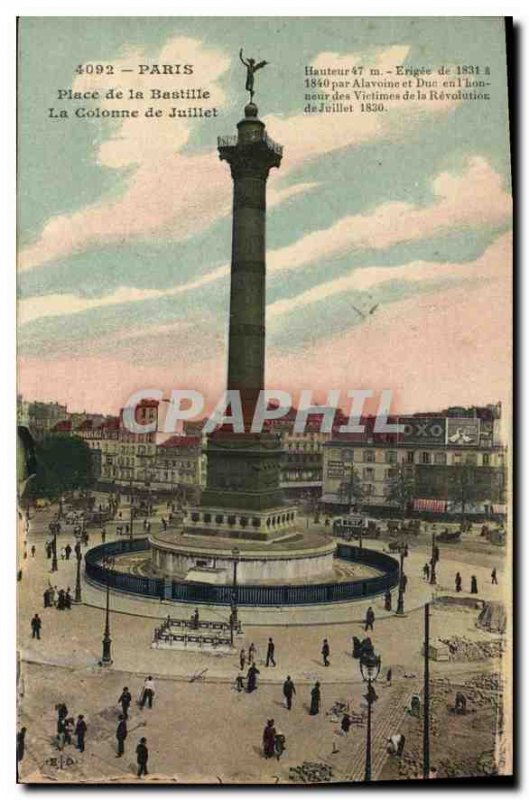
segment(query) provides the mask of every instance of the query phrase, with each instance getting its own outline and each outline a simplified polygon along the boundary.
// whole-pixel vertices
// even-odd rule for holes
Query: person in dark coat
[[[286,680],[283,685],[283,694],[285,698],[287,710],[291,710],[292,706],[292,700],[293,696],[296,692],[294,684],[291,678],[289,674]]]
[[[32,638],[36,638],[40,641],[40,634],[42,623],[40,618],[37,612],[31,620]]]
[[[430,565],[426,562],[423,567],[423,575],[425,580],[428,581],[430,576]]]
[[[311,703],[309,711],[310,715],[315,715],[319,713],[320,709],[321,698],[320,683],[316,681],[315,685],[311,691]]]
[[[268,641],[267,650],[266,662],[265,666],[268,667],[271,662],[275,668],[276,664],[274,655],[275,651],[275,645],[271,636]]]
[[[267,721],[267,723],[263,733],[263,744],[264,754],[265,758],[270,758],[274,757],[275,753],[275,746],[276,730],[274,726],[274,720],[272,719]]]
[[[375,615],[373,610],[371,606],[367,609],[365,620],[365,631],[369,630],[367,629],[373,630],[373,627],[375,619]]]
[[[250,693],[255,690],[256,690],[257,686],[257,676],[260,672],[255,665],[256,664],[251,664],[247,674],[247,692]]]
[[[132,699],[131,694],[127,686],[125,686],[118,700],[122,707],[122,714],[125,721],[128,717],[128,712]]]
[[[124,753],[124,744],[128,734],[127,727],[126,717],[122,714],[119,716],[119,720],[116,732],[117,746],[117,757],[121,757]]]
[[[386,676],[386,682],[388,686],[391,686],[392,680],[392,671],[391,667],[387,669]]]
[[[460,592],[462,587],[462,580],[461,576],[459,572],[456,573],[455,582],[455,588],[456,592]]]
[[[48,588],[44,591],[43,596],[43,602],[44,608],[46,608],[51,607],[52,603],[51,602],[49,588]]]
[[[78,717],[76,725],[74,732],[77,738],[77,743],[76,747],[80,752],[84,752],[85,748],[85,737],[87,729],[86,723],[84,719],[84,715],[80,714]]]
[[[36,548],[35,545],[32,545],[31,548],[31,554],[32,558],[34,557],[36,552]]]
[[[24,757],[25,751],[25,736],[27,731],[26,727],[22,727],[18,733],[17,731],[17,738],[16,742],[17,748],[17,770],[18,768],[18,763],[22,761]]]
[[[477,579],[475,575],[471,576],[471,593],[473,594],[477,594],[478,590]]]
[[[136,748],[137,761],[138,767],[137,776],[140,777],[148,774],[147,766],[148,760],[148,754],[147,741],[145,737],[142,737],[139,742]]]
[[[59,589],[58,596],[56,608],[59,610],[64,610],[65,608],[65,593],[63,589]]]
[[[392,607],[392,598],[391,591],[388,589],[385,594],[384,603],[384,607],[385,611],[391,611]]]
[[[341,729],[342,735],[346,735],[348,733],[351,726],[351,718],[349,714],[345,712],[341,722]]]
[[[68,559],[69,561],[72,550],[72,549],[71,545],[68,543],[65,548],[65,555],[67,561]]]
[[[491,573],[491,583],[497,585],[498,583],[497,576],[497,572],[496,567],[494,567]]]
[[[327,639],[324,639],[323,641],[321,653],[322,654],[323,662],[324,666],[326,667],[330,665],[329,658],[330,653],[330,649],[329,644]]]

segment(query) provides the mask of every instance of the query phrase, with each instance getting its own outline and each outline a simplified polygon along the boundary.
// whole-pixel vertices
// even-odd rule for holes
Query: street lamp
[[[435,525],[432,531],[432,553],[431,560],[430,583],[432,585],[436,585],[437,581],[436,576],[436,566],[438,549],[436,545]]]
[[[75,593],[75,603],[82,603],[81,588],[81,562],[82,558],[81,545],[80,541],[77,541],[75,545],[75,552],[77,560],[76,580]]]
[[[112,664],[111,645],[112,643],[110,633],[110,570],[114,563],[114,559],[111,557],[107,557],[102,561],[102,565],[106,568],[106,606],[105,625],[102,643],[103,645],[102,656],[100,664],[103,666],[109,666]]]
[[[133,539],[133,525],[134,521],[133,506],[133,482],[131,476],[130,483],[130,526],[129,537],[131,542]]]
[[[364,696],[368,705],[367,729],[366,746],[365,769],[365,774],[364,778],[365,782],[371,782],[371,727],[372,705],[378,698],[372,684],[377,680],[381,667],[381,658],[375,654],[373,650],[371,650],[362,654],[360,658],[360,669],[363,681],[367,684],[367,692]]]
[[[398,615],[404,615],[404,597],[406,577],[404,573],[404,560],[407,554],[407,546],[401,546],[400,551],[400,561],[399,584],[398,599],[396,613]]]
[[[233,579],[231,603],[230,624],[230,643],[233,648],[234,641],[234,631],[236,628],[238,623],[237,618],[238,613],[237,600],[237,569],[240,551],[237,547],[232,548],[233,564]]]
[[[58,570],[57,551],[57,523],[52,523],[53,528],[52,551],[52,558],[51,571],[54,572]]]

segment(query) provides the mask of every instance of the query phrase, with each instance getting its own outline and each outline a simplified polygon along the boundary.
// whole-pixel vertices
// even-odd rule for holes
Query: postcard
[[[17,341],[18,505],[17,780],[24,784],[341,784],[462,779],[505,781],[513,776],[512,213],[509,108],[510,20],[493,17],[23,17],[18,20],[18,188]]]

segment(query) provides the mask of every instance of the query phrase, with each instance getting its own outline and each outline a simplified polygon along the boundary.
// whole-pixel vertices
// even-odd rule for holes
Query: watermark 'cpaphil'
[[[123,411],[123,424],[130,432],[140,434],[159,432],[167,434],[176,433],[182,422],[200,419],[206,405],[204,396],[198,390],[184,389],[172,389],[169,400],[165,400],[162,389],[150,388],[137,391],[129,397]],[[208,434],[220,427],[230,426],[234,433],[262,433],[267,427],[267,423],[286,417],[294,406],[292,395],[286,391],[273,389],[261,390],[255,403],[250,428],[245,423],[241,396],[238,390],[229,389],[222,394],[212,411],[205,419],[201,433]],[[368,389],[351,389],[344,393],[338,389],[328,390],[326,404],[314,404],[312,389],[302,389],[299,394],[293,429],[295,433],[304,433],[309,418],[318,417],[320,431],[327,434],[333,431],[337,412],[342,410],[341,402],[348,407],[347,423],[338,426],[337,433],[364,433],[365,426],[362,422],[366,400],[376,398],[375,391]],[[379,394],[374,429],[375,433],[401,433],[404,425],[388,422],[392,397],[392,389],[382,389]],[[142,423],[138,421],[137,409],[147,402],[158,404],[168,404],[163,420],[157,414],[154,420]]]

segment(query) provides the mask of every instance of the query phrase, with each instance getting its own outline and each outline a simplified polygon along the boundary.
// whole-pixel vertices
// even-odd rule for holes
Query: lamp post
[[[57,523],[52,523],[53,527],[52,552],[52,558],[51,571],[54,572],[58,570],[57,551]]]
[[[401,546],[400,551],[400,561],[399,584],[398,599],[396,613],[398,615],[404,615],[404,599],[405,585],[404,564],[404,560],[407,554],[407,550],[406,546]]]
[[[436,555],[437,553],[436,542],[435,525],[432,531],[432,553],[431,560],[430,583],[432,585],[436,585],[437,581],[436,576]]]
[[[77,541],[75,545],[75,551],[77,562],[76,576],[75,597],[74,603],[82,603],[81,586],[81,562],[82,558],[81,545],[80,541]]]
[[[130,525],[129,538],[131,542],[133,539],[133,526],[134,522],[133,503],[133,482],[131,476],[130,483]]]
[[[110,666],[112,662],[111,648],[112,642],[110,634],[110,570],[114,563],[114,558],[108,557],[102,561],[102,565],[107,569],[106,575],[107,579],[106,584],[106,604],[105,625],[102,643],[103,645],[101,663],[102,666]]]
[[[234,547],[232,550],[233,562],[233,574],[232,595],[231,602],[230,625],[230,643],[233,648],[234,642],[234,631],[237,626],[237,616],[238,612],[237,601],[237,569],[240,552],[238,548]]]
[[[368,706],[366,745],[365,768],[365,774],[364,778],[365,782],[371,782],[371,750],[372,734],[371,730],[372,726],[372,705],[378,699],[373,684],[377,679],[380,672],[381,664],[380,656],[376,656],[372,649],[368,653],[364,652],[360,658],[360,669],[363,681],[367,684],[367,692],[364,696]]]

